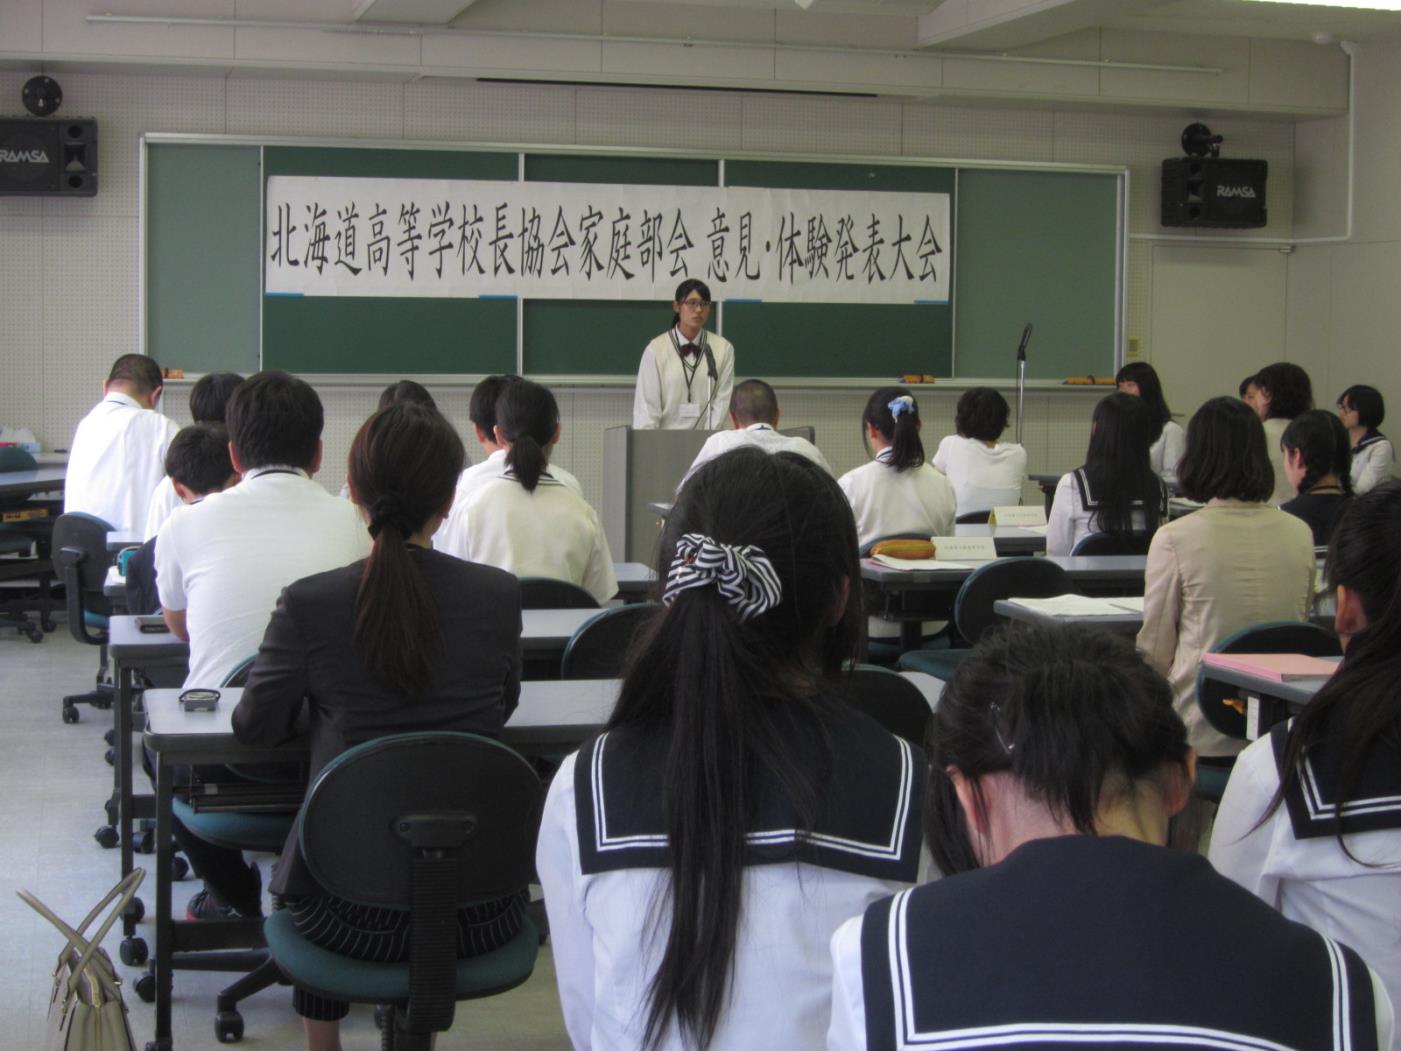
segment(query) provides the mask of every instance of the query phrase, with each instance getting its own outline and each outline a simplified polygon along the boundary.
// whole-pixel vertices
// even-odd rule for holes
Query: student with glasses
[[[705,329],[712,303],[709,288],[697,278],[683,281],[676,290],[672,327],[646,345],[640,365],[635,395],[633,425],[635,429],[678,429],[717,430],[726,427],[734,374],[734,348],[727,340]]]

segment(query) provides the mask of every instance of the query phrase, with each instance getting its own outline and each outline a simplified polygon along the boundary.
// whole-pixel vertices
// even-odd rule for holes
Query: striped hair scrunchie
[[[682,591],[692,588],[714,586],[737,613],[741,624],[776,606],[782,599],[782,586],[773,565],[761,549],[754,545],[732,545],[721,543],[700,533],[688,533],[681,537],[668,570],[665,590],[662,599],[664,605],[670,606]]]

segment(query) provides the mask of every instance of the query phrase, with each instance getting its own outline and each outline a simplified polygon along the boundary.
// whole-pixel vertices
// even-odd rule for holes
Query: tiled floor
[[[82,709],[82,722],[66,726],[59,719],[59,696],[90,688],[98,651],[75,642],[61,627],[37,646],[10,630],[0,631],[0,795],[7,805],[0,813],[0,936],[6,944],[0,974],[0,1050],[15,1051],[40,1046],[52,968],[62,944],[56,931],[15,897],[15,889],[27,888],[71,923],[80,919],[118,877],[117,853],[98,846],[91,835],[104,820],[102,804],[111,792],[111,769],[103,762],[103,732],[111,726],[109,713]],[[539,1051],[568,1048],[555,987],[549,947],[541,953],[533,978],[521,988],[497,997],[460,1004],[452,1032],[438,1041],[440,1051],[469,1047],[477,1051]],[[186,971],[175,975],[174,1040],[181,1051],[217,1047],[213,1027],[214,993],[230,981],[229,975]],[[288,989],[269,989],[244,1002],[245,1036],[241,1046],[257,1051],[302,1048],[301,1027],[291,1008]],[[138,1047],[153,1035],[153,1010],[136,997],[130,983],[140,971],[117,965],[128,983],[125,994]],[[356,1008],[344,1027],[346,1051],[379,1047],[369,1008]],[[175,902],[179,913],[198,884],[191,880],[176,884]],[[120,934],[113,933],[105,945],[115,962]],[[148,879],[142,891],[149,910],[153,902],[153,883]],[[146,941],[152,941],[150,920],[141,925]],[[266,877],[271,858],[259,858]]]

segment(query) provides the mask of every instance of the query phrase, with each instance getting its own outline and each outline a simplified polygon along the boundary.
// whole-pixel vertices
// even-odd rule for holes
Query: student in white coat
[[[676,289],[672,327],[646,345],[639,367],[634,404],[633,425],[635,429],[680,429],[715,430],[723,428],[732,392],[734,372],[734,348],[726,339],[705,329],[711,306],[710,289],[698,279],[686,279]]]
[[[1176,482],[1176,468],[1185,448],[1185,432],[1181,425],[1174,421],[1163,394],[1160,380],[1153,366],[1145,362],[1129,362],[1120,369],[1115,378],[1117,387],[1120,392],[1142,398],[1150,411],[1153,422],[1150,438],[1149,460],[1154,470],[1170,487]]]
[[[1008,424],[1010,409],[1004,397],[991,387],[974,387],[964,392],[956,407],[955,424],[956,434],[942,438],[933,459],[934,466],[949,478],[955,489],[960,514],[988,511],[997,506],[1019,505],[1027,466],[1027,452],[1020,444],[999,441]]]
[[[1136,656],[1127,641],[1087,626],[1017,626],[985,638],[946,686],[933,720],[928,836],[942,878],[878,903],[840,928],[833,940],[834,988],[828,1051],[1033,1047],[1318,1048],[1386,1049],[1394,1026],[1387,991],[1357,952],[1282,917],[1218,874],[1195,850],[1167,848],[1187,838],[1170,824],[1192,795],[1193,757],[1166,683]]]
[[[1394,1004],[1401,1000],[1401,709],[1401,484],[1389,482],[1356,499],[1345,513],[1332,540],[1327,561],[1328,582],[1336,597],[1335,625],[1346,652],[1342,665],[1292,722],[1281,723],[1241,754],[1228,783],[1213,829],[1209,857],[1217,869],[1287,916],[1356,948],[1384,980]]]
[[[1149,437],[1154,423],[1145,400],[1117,392],[1100,399],[1094,410],[1085,464],[1061,477],[1055,492],[1046,532],[1048,556],[1068,556],[1083,539],[1097,533],[1109,533],[1143,553],[1147,550],[1148,539],[1167,516],[1167,488],[1149,460]]]
[[[164,384],[160,367],[151,357],[129,353],[116,359],[103,386],[104,397],[79,423],[70,447],[65,484],[64,513],[88,513],[107,523],[115,531],[130,531],[142,528],[151,496],[164,476],[164,456],[179,427],[159,411]]]
[[[584,588],[601,604],[618,592],[611,554],[596,512],[582,497],[554,476],[547,461],[560,436],[559,410],[551,391],[540,385],[520,378],[503,386],[495,407],[495,439],[504,449],[504,472],[473,485],[435,538],[435,548],[464,559],[498,567],[521,577],[540,577],[566,581]]]
[[[735,386],[729,405],[729,416],[733,429],[710,435],[678,486],[678,491],[703,464],[729,451],[751,445],[770,453],[791,452],[814,461],[830,474],[831,468],[817,447],[800,436],[781,434],[776,430],[780,416],[776,395],[772,387],[763,380],[749,379]]]
[[[235,372],[205,374],[192,386],[189,396],[189,407],[193,423],[213,423],[222,425],[225,420],[226,405],[235,390],[244,382],[244,378]],[[153,538],[173,510],[190,501],[176,491],[169,470],[153,492],[147,506],[144,533],[146,540]]]
[[[564,761],[548,789],[535,861],[544,893],[565,1024],[574,1047],[616,1051],[820,1048],[829,1021],[831,977],[828,941],[839,922],[918,877],[926,763],[921,753],[839,698],[837,678],[858,647],[859,582],[854,522],[833,479],[808,459],[744,448],[704,465],[679,495],[658,554],[665,608],[638,646],[606,731]]]
[[[1392,477],[1395,461],[1395,453],[1392,444],[1378,429],[1384,418],[1384,399],[1379,390],[1367,385],[1355,385],[1346,389],[1337,400],[1337,415],[1347,429],[1352,445],[1351,476],[1353,491],[1359,496]]]

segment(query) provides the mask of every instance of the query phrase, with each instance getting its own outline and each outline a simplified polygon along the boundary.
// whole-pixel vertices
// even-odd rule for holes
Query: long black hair
[[[684,589],[638,643],[608,727],[641,726],[656,732],[668,754],[663,804],[670,851],[668,886],[653,908],[668,909],[665,949],[649,987],[645,1046],[655,1046],[672,1022],[690,1044],[706,1047],[716,1029],[728,995],[740,916],[745,838],[757,775],[778,784],[809,826],[817,813],[824,773],[794,745],[834,704],[821,684],[855,654],[861,626],[856,524],[844,496],[828,473],[800,456],[745,447],[706,463],[683,487],[660,545],[658,573],[665,578],[680,536],[696,532],[724,544],[758,546],[771,561],[781,586],[781,601],[744,623],[715,587]]]
[[[862,433],[864,442],[867,425],[874,426],[885,441],[891,443],[891,455],[887,465],[899,473],[924,464],[925,456],[920,434],[918,403],[906,388],[898,387],[887,387],[876,390],[869,398],[862,415]],[[910,401],[902,406],[897,416],[891,404],[907,397]]]
[[[1159,525],[1164,499],[1163,483],[1152,468],[1149,455],[1152,420],[1149,406],[1143,399],[1117,392],[1101,398],[1094,410],[1084,469],[1090,489],[1099,506],[1094,516],[1098,531],[1123,536],[1138,532],[1134,522],[1134,512],[1141,509],[1144,519],[1143,532],[1151,535]]]
[[[496,427],[509,448],[505,462],[517,481],[529,492],[534,491],[547,465],[547,448],[554,440],[559,424],[559,412],[556,400],[547,387],[522,379],[503,385],[495,406]]]
[[[1300,494],[1308,492],[1325,476],[1335,475],[1344,493],[1352,493],[1351,472],[1351,444],[1347,431],[1334,413],[1313,409],[1300,414],[1288,424],[1281,437],[1281,445],[1284,450],[1298,450],[1302,455],[1306,472],[1297,489]]]
[[[978,803],[982,802],[976,779],[988,773],[1009,772],[1027,794],[1083,834],[1094,834],[1101,801],[1117,787],[1150,777],[1169,764],[1186,768],[1189,752],[1185,726],[1174,710],[1171,688],[1163,677],[1149,667],[1128,640],[1084,625],[1049,626],[1014,624],[987,634],[946,684],[930,730],[931,781],[925,834],[935,861],[945,875],[969,871],[980,865],[949,769],[972,781]]]
[[[1310,700],[1291,724],[1283,760],[1281,783],[1264,816],[1274,813],[1291,787],[1303,776],[1303,763],[1309,749],[1326,740],[1331,753],[1339,757],[1340,773],[1334,796],[1334,814],[1340,819],[1378,747],[1393,755],[1401,751],[1401,690],[1396,689],[1401,673],[1401,482],[1389,481],[1354,499],[1338,523],[1329,546],[1326,569],[1329,590],[1346,587],[1359,597],[1368,625],[1350,638],[1342,664]],[[1342,849],[1352,856],[1343,838],[1342,821],[1338,821],[1337,838]]]
[[[351,446],[347,477],[353,500],[367,512],[374,544],[363,570],[356,598],[353,647],[368,673],[382,685],[411,698],[431,685],[433,662],[443,647],[436,606],[405,543],[450,502],[465,459],[463,444],[451,424],[436,409],[401,401],[375,413],[362,425]]]
[[[1291,419],[1314,406],[1311,381],[1304,368],[1289,362],[1277,362],[1262,368],[1252,379],[1258,388],[1268,393],[1269,401],[1266,418]]]
[[[1153,366],[1146,362],[1136,361],[1127,363],[1120,368],[1115,378],[1115,383],[1132,382],[1138,387],[1139,395],[1150,412],[1151,427],[1149,437],[1150,445],[1158,440],[1165,424],[1171,420],[1171,413],[1164,397],[1160,380]]]

